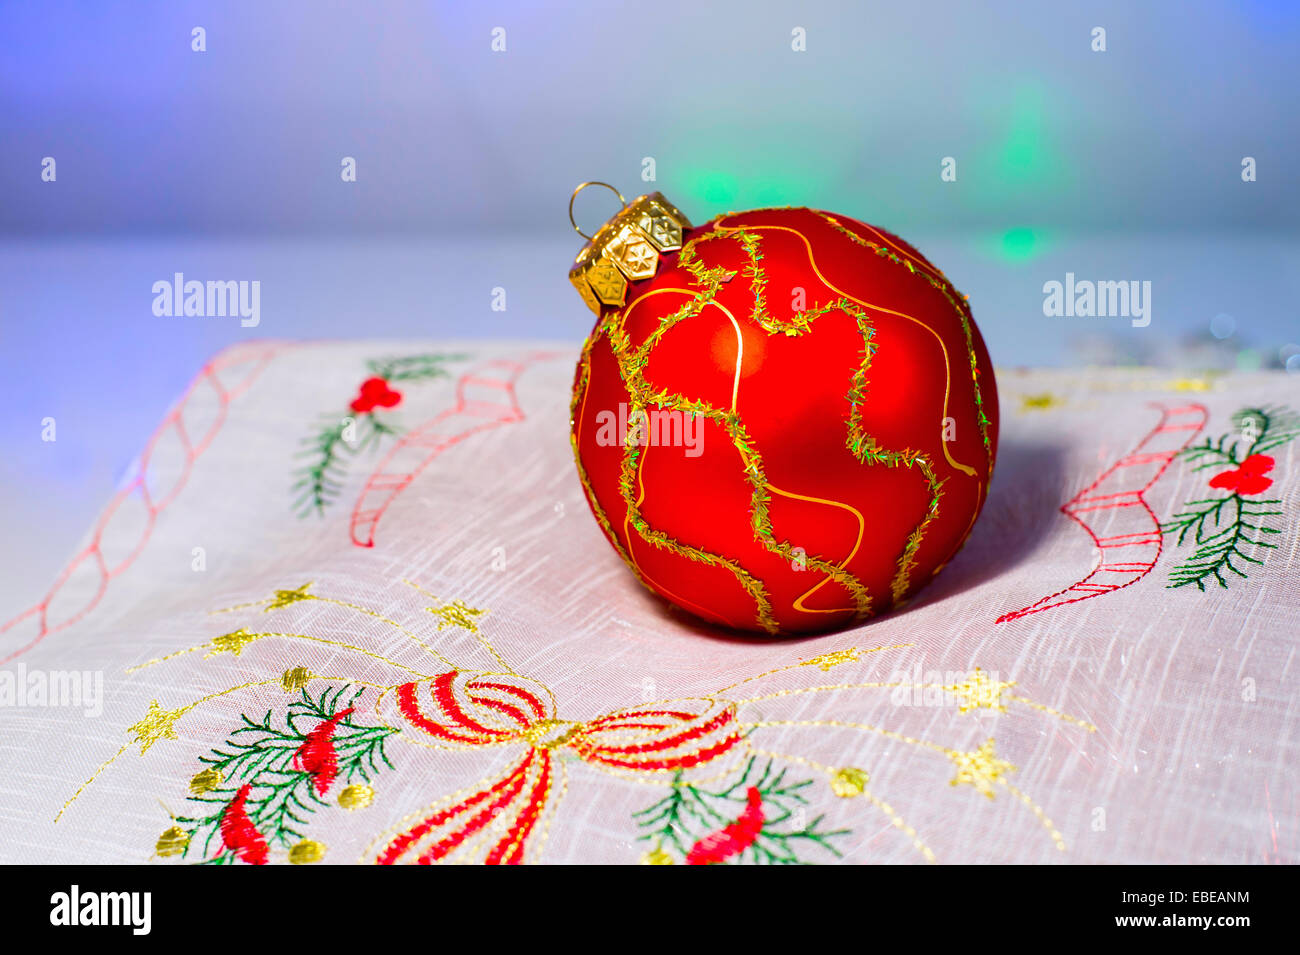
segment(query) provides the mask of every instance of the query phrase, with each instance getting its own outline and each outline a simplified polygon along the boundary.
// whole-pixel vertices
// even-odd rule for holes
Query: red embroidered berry
[[[373,377],[364,381],[360,386],[358,397],[353,400],[350,406],[354,412],[365,413],[372,411],[376,407],[392,408],[400,402],[402,397],[401,392],[391,389],[386,379]]]
[[[720,863],[743,852],[751,846],[761,831],[765,820],[761,793],[757,787],[750,786],[747,791],[747,806],[735,823],[729,824],[717,832],[709,834],[696,842],[687,855],[686,864],[691,865],[703,865]]]
[[[245,784],[227,806],[221,817],[220,830],[224,845],[234,852],[235,856],[248,864],[263,865],[267,863],[268,849],[265,839],[255,827],[247,813],[246,803],[251,790],[251,784]]]
[[[1273,480],[1263,476],[1275,466],[1275,459],[1269,455],[1254,454],[1249,456],[1235,469],[1220,473],[1209,481],[1209,486],[1218,489],[1229,490],[1241,495],[1252,495],[1261,493],[1271,486]]]
[[[348,708],[335,714],[329,719],[321,723],[310,732],[294,756],[292,766],[311,775],[314,788],[319,795],[325,795],[338,774],[338,763],[333,738],[338,723],[353,712],[353,708]]]

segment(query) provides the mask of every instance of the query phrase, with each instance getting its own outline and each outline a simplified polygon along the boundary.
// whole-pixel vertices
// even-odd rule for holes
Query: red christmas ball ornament
[[[658,192],[628,202],[578,254],[569,278],[598,317],[575,372],[570,435],[587,500],[603,532],[643,585],[709,623],[776,634],[821,631],[899,607],[942,568],[964,542],[985,500],[997,446],[997,395],[991,363],[965,299],[940,271],[905,241],[881,229],[844,216],[803,208],[766,209],[724,215],[696,228]]]

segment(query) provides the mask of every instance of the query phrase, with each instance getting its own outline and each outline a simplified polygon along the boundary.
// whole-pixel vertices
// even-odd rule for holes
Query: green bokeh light
[[[1236,356],[1236,365],[1238,370],[1246,372],[1257,371],[1262,367],[1262,357],[1260,353],[1254,349],[1247,348],[1238,352]]]
[[[1002,146],[1000,160],[1001,170],[1006,179],[1019,184],[1043,181],[1051,170],[1046,142],[1044,113],[1041,105],[1036,98],[1021,96],[1012,114],[1010,128]]]
[[[1000,257],[1007,261],[1018,262],[1027,261],[1037,256],[1041,251],[1041,244],[1040,237],[1030,228],[1013,228],[1002,234],[1000,242],[999,253]]]
[[[772,128],[729,127],[721,124],[682,133],[681,145],[663,149],[665,154],[689,157],[685,159],[662,162],[660,172],[666,175],[660,188],[689,215],[702,219],[726,211],[765,207],[816,205],[839,193],[829,190],[829,183],[843,181],[846,173],[839,161],[829,166],[825,156],[808,151],[806,144],[822,133],[818,128],[783,125]]]
[[[690,200],[710,206],[729,206],[735,202],[739,193],[739,183],[735,176],[724,171],[713,169],[702,169],[688,172],[685,177],[686,194]]]
[[[1060,148],[1065,131],[1061,117],[1070,113],[1073,102],[1062,92],[1033,77],[1022,77],[999,84],[987,85],[972,93],[982,120],[981,134],[976,143],[968,181],[978,181],[978,190],[961,195],[970,208],[988,215],[1029,215],[1031,210],[1045,210],[1058,201],[1059,192],[1078,177],[1077,162]],[[1016,261],[1041,251],[1041,237],[1013,229],[998,255]]]

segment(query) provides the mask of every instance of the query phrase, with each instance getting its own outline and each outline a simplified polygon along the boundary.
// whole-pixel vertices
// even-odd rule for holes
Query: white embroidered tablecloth
[[[965,548],[909,608],[845,631],[792,641],[726,634],[666,605],[641,587],[603,538],[582,497],[567,433],[575,348],[537,343],[252,343],[220,352],[173,408],[63,575],[0,633],[0,862],[315,862],[1296,862],[1300,852],[1296,668],[1298,443],[1293,380],[1278,372],[1189,378],[1156,370],[999,370],[1002,439],[988,503]]]

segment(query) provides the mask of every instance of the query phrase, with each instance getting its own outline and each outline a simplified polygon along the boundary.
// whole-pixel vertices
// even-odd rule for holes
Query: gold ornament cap
[[[656,273],[661,253],[681,249],[684,230],[692,227],[688,219],[658,191],[643,195],[628,203],[617,189],[607,183],[592,181],[582,183],[575,189],[569,203],[569,217],[574,229],[589,242],[578,253],[569,273],[570,280],[586,304],[598,315],[603,305],[622,306],[626,299],[627,283],[652,277]],[[590,237],[582,232],[573,219],[573,203],[579,193],[588,186],[601,186],[615,192],[623,207]]]

